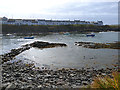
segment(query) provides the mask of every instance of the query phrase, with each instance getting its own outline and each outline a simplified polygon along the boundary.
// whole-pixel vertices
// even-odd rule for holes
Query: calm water
[[[90,67],[102,68],[107,67],[111,67],[111,64],[113,64],[117,62],[118,60],[118,50],[114,49],[92,49],[84,48],[74,45],[74,42],[84,41],[88,41],[105,43],[118,41],[118,32],[101,32],[99,33],[94,33],[97,35],[94,37],[86,37],[85,34],[79,34],[61,35],[43,35],[35,36],[34,35],[35,39],[31,40],[22,39],[25,37],[23,36],[3,36],[2,43],[2,48],[0,54],[9,52],[11,49],[20,47],[22,45],[36,41],[43,41],[65,43],[69,46],[65,47],[49,48],[45,49],[31,48],[31,49],[24,52],[17,56],[16,59],[21,59],[27,61],[34,61],[39,66],[45,66],[51,68],[61,68],[63,67],[70,68],[68,67],[73,68]]]

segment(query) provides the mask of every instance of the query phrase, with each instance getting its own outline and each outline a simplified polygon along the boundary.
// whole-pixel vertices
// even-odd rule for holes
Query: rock
[[[102,73],[103,76],[107,75],[105,74],[107,73]]]
[[[25,65],[27,64],[24,63],[20,63],[20,64],[16,62],[17,63],[5,63],[3,64],[2,75],[2,79],[3,79],[2,83],[6,85],[3,85],[4,90],[6,88],[7,88],[15,86],[15,88],[22,88],[20,87],[27,88],[46,88],[44,87],[51,88],[68,88],[72,88],[81,86],[85,85],[89,85],[93,80],[93,76],[94,77],[100,73],[104,75],[107,75],[108,72],[111,73],[114,69],[109,70],[108,68],[106,69],[98,69],[98,70],[93,68],[91,69],[87,69],[83,68],[76,70],[78,69],[69,68],[71,69],[65,69],[65,68],[58,70],[42,70],[42,71],[36,68],[34,64],[33,66],[35,67],[31,67],[27,66],[32,64]],[[10,85],[11,84],[13,85]],[[9,84],[9,87],[8,86]]]
[[[38,88],[42,88],[42,85],[38,85]]]
[[[28,89],[32,88],[33,90],[34,86],[32,85],[28,85],[27,88]]]
[[[64,76],[59,76],[60,79],[64,78],[62,77]]]
[[[17,73],[13,76],[16,77],[20,77],[22,75],[19,73]]]
[[[120,43],[120,42],[110,43],[100,43],[86,42],[75,42],[75,45],[80,46],[87,48],[91,48],[96,49],[102,48],[115,49],[120,49],[119,45]]]
[[[88,85],[88,81],[82,81],[83,86],[84,85]]]
[[[68,46],[66,44],[60,43],[55,43],[43,42],[38,41],[31,43],[30,46],[40,48],[51,48],[59,46],[63,47],[61,46]]]
[[[44,79],[45,82],[48,82],[49,79],[45,78],[47,79]]]
[[[4,83],[6,84],[2,84],[1,90],[5,90],[6,88],[10,83]]]
[[[66,84],[62,81],[59,81],[58,83],[57,81],[57,85],[62,85]]]
[[[54,78],[59,78],[59,75],[53,75]]]
[[[9,90],[14,89],[16,88],[14,84],[12,83],[8,85],[5,90]]]
[[[85,76],[88,78],[90,78],[92,76],[89,74]]]
[[[72,75],[72,77],[76,75],[72,74],[70,74],[71,77]]]
[[[28,77],[28,80],[33,80],[33,78],[32,77]]]
[[[81,83],[83,81],[79,80],[76,80],[77,83]]]
[[[50,84],[53,84],[55,82],[53,81],[49,81]]]
[[[44,76],[46,77],[44,78],[52,78],[52,76],[48,74]]]

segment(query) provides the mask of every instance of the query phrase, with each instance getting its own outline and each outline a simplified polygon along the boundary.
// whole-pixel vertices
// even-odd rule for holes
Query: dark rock
[[[83,86],[84,85],[88,85],[88,81],[82,81]]]
[[[13,76],[16,77],[20,77],[22,75],[19,73],[17,73]]]
[[[98,49],[102,48],[115,49],[120,49],[120,42],[110,43],[100,43],[86,42],[75,42],[75,45],[80,46],[82,46],[86,48]]]
[[[12,83],[8,85],[5,90],[9,90],[14,89],[16,88],[14,84]]]

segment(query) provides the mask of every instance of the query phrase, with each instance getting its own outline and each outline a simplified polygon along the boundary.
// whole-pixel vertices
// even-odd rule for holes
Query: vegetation
[[[108,31],[119,31],[117,24],[116,26],[114,25],[115,26],[102,25],[104,26],[89,25],[2,25],[2,32],[3,34],[10,33],[25,33],[23,34],[28,33],[26,34],[31,33],[35,33],[33,34],[37,33],[41,33],[56,32],[95,32],[106,31],[110,30]]]
[[[108,76],[102,77],[103,76],[99,77],[96,78],[91,86],[91,88],[111,88],[116,90],[120,90],[120,73],[116,71],[117,72],[113,72],[112,75],[112,77]]]

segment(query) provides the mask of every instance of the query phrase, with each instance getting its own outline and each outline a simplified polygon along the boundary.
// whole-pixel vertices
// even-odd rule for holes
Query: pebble
[[[44,87],[51,88],[73,88],[85,86],[90,85],[95,77],[101,75],[110,75],[112,71],[116,69],[117,68],[111,69],[98,69],[92,68],[86,69],[82,68],[78,70],[76,69],[70,69],[72,68],[67,69],[63,68],[64,69],[54,70],[41,70],[34,67],[36,66],[32,65],[27,65],[21,61],[19,61],[15,63],[10,62],[6,63],[5,62],[2,66],[2,88],[6,90],[8,90],[8,88],[46,88]]]

